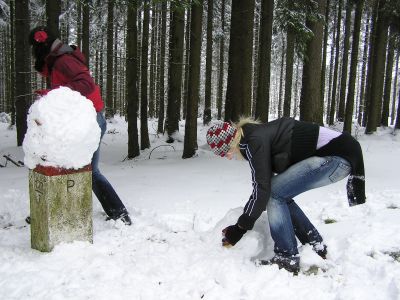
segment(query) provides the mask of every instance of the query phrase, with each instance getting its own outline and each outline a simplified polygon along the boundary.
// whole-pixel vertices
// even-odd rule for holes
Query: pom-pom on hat
[[[214,153],[219,156],[224,157],[230,149],[230,145],[237,131],[229,122],[224,122],[214,125],[208,129],[206,136],[207,142]]]
[[[29,43],[32,45],[37,46],[46,44],[47,46],[51,46],[51,45],[56,38],[52,32],[51,30],[44,26],[39,26],[34,28],[30,31],[29,38]]]

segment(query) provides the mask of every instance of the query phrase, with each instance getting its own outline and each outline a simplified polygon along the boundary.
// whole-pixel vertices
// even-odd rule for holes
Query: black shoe
[[[261,260],[260,263],[262,265],[271,265],[276,264],[281,270],[282,268],[292,273],[297,276],[300,269],[300,257],[298,256],[283,256],[276,254],[272,259],[268,260]]]
[[[113,220],[121,220],[125,225],[130,226],[132,223],[132,221],[128,214],[125,214],[121,216],[116,218],[113,218],[109,216],[106,217],[106,221]]]
[[[312,244],[313,247],[313,251],[317,253],[322,259],[326,259],[327,257],[327,246],[321,242],[316,243]]]
[[[25,220],[26,223],[29,224],[31,223],[31,219],[30,216],[27,216]]]
[[[128,214],[119,218],[125,225],[130,226],[132,223],[132,221]]]

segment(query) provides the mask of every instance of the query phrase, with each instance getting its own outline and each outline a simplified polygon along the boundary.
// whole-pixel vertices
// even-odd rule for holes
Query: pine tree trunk
[[[357,120],[359,125],[362,125],[362,121],[364,112],[365,105],[364,107],[365,99],[365,92],[366,74],[367,56],[368,52],[369,22],[370,18],[369,13],[369,9],[368,12],[366,22],[365,34],[364,39],[363,56],[362,60],[361,79],[361,83],[359,99],[359,103],[358,116]]]
[[[282,44],[281,57],[281,61],[279,81],[279,86],[278,105],[278,118],[282,117],[282,98],[283,92],[284,72],[285,54],[285,40],[283,37]]]
[[[137,6],[137,15],[138,37],[137,54],[138,72],[138,81],[140,84],[141,80],[141,61],[142,41],[142,9],[143,5],[140,6]],[[140,98],[141,92],[141,86],[142,85],[138,84],[138,92]],[[142,2],[137,2],[142,4],[144,3]],[[139,110],[139,106],[138,104],[138,108]]]
[[[263,122],[267,122],[268,118],[270,101],[270,91],[271,57],[272,29],[273,12],[274,4],[274,0],[262,0],[261,5],[261,17],[259,43],[260,43],[259,50],[258,63],[257,96],[255,114],[256,118]]]
[[[114,75],[113,67],[114,69],[113,62],[113,48],[114,40],[113,42],[114,19],[114,0],[108,0],[108,8],[107,31],[107,63],[106,86],[106,118],[109,119],[113,117],[115,113],[113,109],[114,105],[113,92],[113,73]]]
[[[390,125],[392,125],[394,124],[396,111],[395,112],[396,104],[396,97],[398,81],[399,63],[400,51],[397,51],[396,61],[395,74],[393,90],[391,114],[391,121]]]
[[[167,4],[164,0],[161,5],[161,12],[162,16],[161,27],[161,40],[160,67],[160,73],[159,98],[158,127],[158,132],[163,134],[164,130],[164,123],[165,107],[164,102],[165,104],[165,63],[166,29]]]
[[[150,147],[150,143],[148,133],[148,116],[147,112],[148,108],[148,68],[149,34],[149,1],[146,0],[144,3],[143,21],[142,30],[142,37],[141,70],[141,91],[140,114],[140,126],[141,150],[143,150]]]
[[[368,117],[366,127],[366,133],[369,134],[375,132],[379,123],[381,115],[382,100],[383,94],[383,81],[385,70],[386,51],[388,31],[388,21],[382,9],[387,1],[385,0],[378,0],[378,14],[376,24],[376,28],[373,41],[374,45],[372,67],[370,94],[368,112]]]
[[[386,64],[386,74],[384,84],[384,90],[382,110],[381,125],[387,127],[388,125],[389,112],[390,100],[391,91],[392,75],[394,60],[395,38],[394,34],[395,30],[393,25],[391,25],[390,28],[389,42],[388,44]]]
[[[137,86],[138,86],[137,69],[137,23],[136,25],[137,17],[137,13],[136,0],[132,0],[128,3],[127,20],[127,34],[126,43],[127,50],[126,57],[127,55],[126,64],[126,79],[127,87],[126,91],[127,105],[128,133],[128,160],[140,155],[138,137],[137,117],[138,105],[139,100]]]
[[[47,23],[47,27],[50,28],[56,37],[60,37],[59,22],[59,17],[61,13],[61,1],[59,0],[52,0],[50,1],[46,1],[46,7]]]
[[[378,7],[379,1],[375,1],[371,19],[371,27],[369,35],[369,44],[368,55],[367,74],[365,86],[364,110],[362,122],[362,126],[365,127],[367,123],[369,107],[370,103],[371,85],[373,70],[373,60],[375,48],[374,42],[375,38],[376,23],[378,12]]]
[[[260,31],[261,9],[261,0],[256,0],[255,3],[255,16],[254,25],[253,52],[253,69],[252,82],[253,80],[252,87],[252,110],[251,114],[253,115],[255,114],[256,104],[256,100],[258,81],[257,82],[258,69],[259,51],[260,45],[259,41],[260,37]]]
[[[347,86],[348,64],[348,60],[349,46],[351,22],[352,3],[348,0],[347,2],[346,9],[345,26],[344,37],[343,56],[342,60],[341,81],[340,87],[339,104],[339,108],[337,117],[338,121],[343,122],[345,114],[346,90]]]
[[[113,48],[113,61],[114,59],[113,66],[113,108],[114,114],[116,113],[119,106],[118,91],[118,86],[120,81],[118,75],[118,27],[116,23],[115,25],[114,31]]]
[[[321,54],[323,35],[323,21],[308,18],[306,21],[306,25],[314,34],[313,38],[307,42],[306,51],[306,56],[308,59],[304,62],[303,69],[303,75],[300,105],[300,120],[314,122],[323,125],[323,110],[320,99],[321,95],[320,88],[321,90]],[[326,0],[317,0],[318,8],[318,13],[324,16]]]
[[[330,51],[331,55],[330,56],[329,73],[328,88],[327,98],[326,111],[326,123],[329,124],[330,114],[331,97],[332,93],[333,70],[334,68],[334,59],[336,39],[336,33],[335,29],[336,29],[337,18],[334,18],[334,22],[333,27],[332,29],[333,33],[332,41]]]
[[[184,149],[182,158],[189,158],[195,155],[197,148],[197,120],[199,97],[200,73],[201,46],[202,38],[202,25],[203,5],[202,0],[198,0],[195,4],[192,5],[191,12],[190,50],[190,56],[189,60],[190,68],[189,73],[188,96],[186,121],[185,126]]]
[[[187,107],[188,87],[189,70],[190,68],[189,64],[190,48],[190,18],[191,12],[190,7],[187,7],[186,11],[186,15],[185,36],[185,71],[184,75],[183,92],[183,100],[182,98],[183,106],[183,118],[187,117],[186,116]]]
[[[283,108],[283,117],[289,117],[291,113],[291,104],[292,88],[293,72],[294,56],[295,40],[294,29],[292,25],[288,24],[287,29],[286,55],[286,60],[285,83],[284,103]]]
[[[180,113],[179,110],[179,105],[181,96],[182,78],[183,49],[184,35],[184,10],[178,7],[171,7],[172,11],[172,19],[170,22],[170,43],[169,50],[168,93],[167,120],[167,130],[168,138],[167,142],[171,143],[174,141],[173,134],[179,130],[179,125],[178,125]]]
[[[150,72],[149,95],[149,116],[150,118],[154,118],[155,114],[155,86],[156,80],[155,82],[156,62],[156,11],[155,6],[154,4],[152,8],[151,27],[151,39],[150,46],[151,44],[150,57]]]
[[[15,22],[14,18],[15,14],[15,2],[14,0],[10,0],[10,47],[9,51],[10,55],[10,92],[8,102],[9,102],[8,107],[10,108],[11,118],[11,125],[15,125],[16,120],[15,111],[15,107],[14,103],[16,90],[15,89],[15,74],[16,76],[15,67]]]
[[[27,37],[30,30],[29,26],[30,22],[29,7],[29,0],[19,0],[15,2],[15,34],[16,38],[15,45],[15,69],[16,77],[15,75],[16,91],[15,100],[16,116],[17,138],[17,145],[21,147],[27,128],[27,121],[28,104],[31,96],[30,77],[30,51],[26,50],[30,48]]]
[[[221,34],[219,42],[220,42],[219,49],[219,71],[218,78],[217,99],[217,116],[218,120],[221,120],[222,116],[223,91],[224,75],[224,63],[225,41],[225,1],[227,0],[221,0]]]
[[[206,57],[206,63],[205,86],[205,102],[203,118],[203,124],[208,125],[211,120],[211,101],[212,93],[211,89],[212,71],[212,63],[213,41],[213,35],[212,37],[213,29],[213,16],[214,4],[213,0],[207,0],[207,34]]]
[[[327,0],[325,15],[324,33],[323,52],[322,56],[321,83],[321,107],[324,108],[325,106],[325,91],[326,71],[327,50],[328,43],[329,27],[330,2],[330,0]]]
[[[400,94],[399,92],[398,99],[397,110],[397,114],[395,126],[395,129],[400,129]]]
[[[103,69],[104,71],[104,56],[103,52],[104,46],[104,40],[105,39],[101,38],[101,43],[100,50],[101,48],[100,55],[100,63],[99,67],[100,71],[99,78],[99,83],[102,93],[102,97],[104,97],[104,93],[103,89],[104,85],[104,74]]]
[[[231,20],[228,75],[225,108],[225,120],[237,122],[240,115],[249,116],[251,112],[251,95],[252,87],[251,83],[252,71],[253,33],[254,11],[255,0],[233,0],[232,5]]]
[[[90,0],[85,0],[83,4],[82,15],[82,52],[86,58],[86,62],[87,66],[89,66],[90,60],[89,39],[89,34],[90,14],[90,8],[89,3],[90,5]]]
[[[77,33],[76,32],[77,39],[76,44],[78,48],[82,48],[82,4],[81,0],[76,0],[76,4],[77,10],[76,8],[77,16],[77,25],[76,23]],[[48,1],[46,2],[50,2],[52,1]]]
[[[337,25],[336,29],[335,52],[335,60],[334,71],[332,88],[332,92],[330,104],[329,117],[329,125],[333,125],[335,121],[336,103],[337,84],[338,78],[338,71],[340,52],[340,42],[341,20],[341,13],[343,0],[339,0],[336,27]]]
[[[300,78],[299,74],[300,72],[299,68],[300,64],[300,60],[298,59],[297,59],[296,69],[296,73],[295,78],[296,78],[295,83],[295,91],[294,102],[293,117],[296,118],[298,114],[298,98],[299,84]]]
[[[9,88],[9,60],[8,62],[9,56],[6,51],[9,49],[8,45],[9,41],[8,36],[9,36],[8,31],[8,26],[0,27],[0,37],[3,42],[0,47],[0,51],[3,55],[0,58],[0,70],[1,68],[0,77],[0,112],[7,112],[6,103],[6,99],[8,98]]]
[[[352,126],[354,105],[355,89],[357,74],[358,57],[359,47],[359,38],[361,27],[361,22],[363,10],[364,0],[359,0],[356,5],[353,29],[352,46],[351,58],[349,78],[349,84],[347,98],[345,118],[344,123],[344,127],[343,131],[351,133]]]

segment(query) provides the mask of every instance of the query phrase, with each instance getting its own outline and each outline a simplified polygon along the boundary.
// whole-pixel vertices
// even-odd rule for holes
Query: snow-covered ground
[[[8,162],[7,167],[0,168],[0,299],[280,299],[400,299],[400,191],[399,178],[400,156],[400,135],[394,136],[391,129],[381,130],[373,136],[361,135],[359,139],[363,147],[366,171],[367,204],[348,208],[345,189],[346,180],[330,186],[307,192],[296,199],[322,234],[329,248],[328,260],[324,261],[307,246],[300,247],[302,273],[295,276],[274,266],[255,266],[254,259],[272,257],[272,242],[267,226],[267,219],[265,214],[258,220],[254,230],[248,233],[235,247],[228,249],[221,247],[221,229],[235,222],[251,191],[249,166],[246,161],[230,161],[215,156],[206,148],[205,135],[206,129],[199,124],[199,149],[197,158],[181,160],[183,140],[170,146],[162,146],[154,150],[149,160],[150,151],[159,145],[166,145],[164,137],[154,135],[155,122],[149,122],[151,147],[134,160],[124,160],[127,152],[127,126],[124,120],[117,117],[108,127],[108,132],[103,139],[100,168],[112,183],[130,212],[134,222],[133,226],[124,226],[121,222],[107,221],[97,200],[94,195],[94,244],[79,242],[57,245],[52,253],[41,253],[30,248],[30,230],[24,219],[29,214],[28,171],[25,167],[17,167]],[[7,123],[0,123],[0,164],[5,165],[4,154],[9,154],[17,160],[23,160],[23,149],[15,147],[16,131],[7,129]],[[312,264],[321,267],[317,274],[305,275],[306,271]],[[326,220],[337,221],[325,225]],[[182,133],[185,124],[180,124]]]

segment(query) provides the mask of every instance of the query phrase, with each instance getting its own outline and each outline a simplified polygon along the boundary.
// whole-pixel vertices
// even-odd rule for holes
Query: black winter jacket
[[[247,124],[243,125],[243,135],[239,145],[241,153],[245,159],[249,161],[252,174],[253,187],[253,191],[238,221],[238,225],[242,228],[248,230],[252,229],[256,220],[266,208],[267,202],[270,196],[271,188],[271,179],[274,173],[283,173],[287,168],[296,163],[312,156],[339,156],[348,160],[352,166],[352,170],[347,187],[348,191],[348,197],[350,205],[365,203],[364,170],[362,152],[358,142],[350,135],[343,134],[336,138],[320,149],[316,150],[319,132],[319,125],[311,123],[298,121],[291,118],[282,118],[263,124]]]

